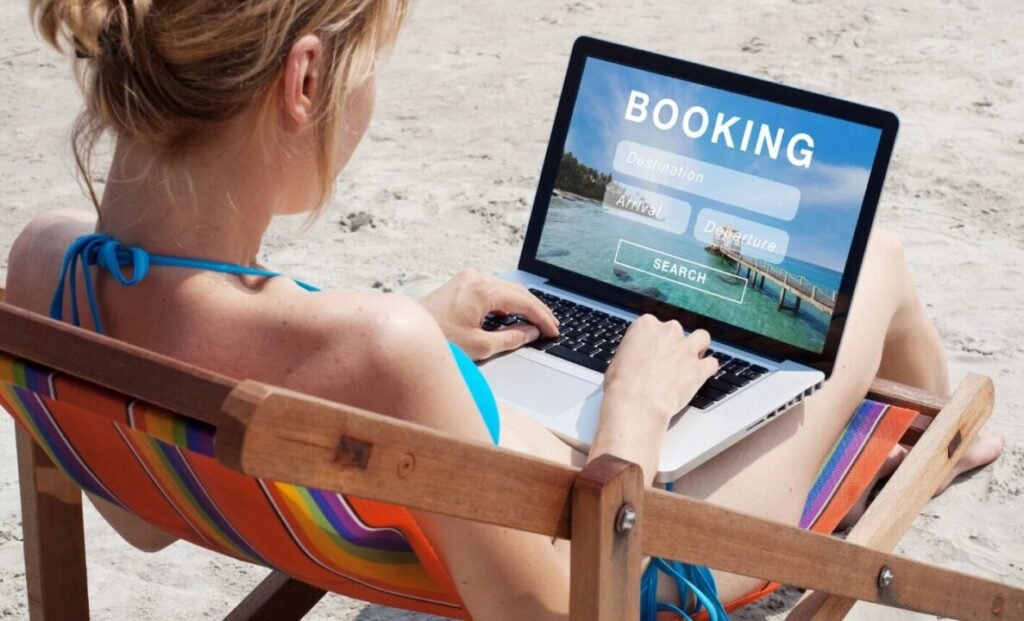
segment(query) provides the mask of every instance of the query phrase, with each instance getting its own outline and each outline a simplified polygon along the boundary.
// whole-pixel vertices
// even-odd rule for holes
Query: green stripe
[[[14,361],[12,365],[13,376],[15,381],[15,385],[22,388],[28,388],[27,380],[25,372],[25,363],[18,361]]]
[[[179,475],[177,471],[157,445],[160,441],[146,435],[145,439],[150,445],[151,449],[167,474],[172,478],[183,495],[193,507],[195,511],[204,521],[209,529],[219,535],[222,540],[221,544],[233,550],[241,558],[247,559],[254,563],[258,562],[236,546],[229,536],[207,515]]]
[[[327,534],[334,544],[353,556],[372,562],[391,565],[412,564],[419,564],[419,560],[414,553],[382,550],[365,547],[354,544],[339,534],[310,495],[308,489],[304,487],[297,487],[303,505],[318,527]]]
[[[172,420],[171,427],[175,445],[182,448],[188,448],[187,443],[187,427],[181,420]]]

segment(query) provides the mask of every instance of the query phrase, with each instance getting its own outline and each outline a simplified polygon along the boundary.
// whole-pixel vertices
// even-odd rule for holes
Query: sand
[[[1017,0],[878,3],[768,0],[756,3],[724,0],[673,3],[660,1],[520,0],[516,2],[420,1],[381,79],[378,111],[369,136],[339,183],[331,208],[313,229],[300,235],[301,221],[279,221],[269,234],[262,259],[281,271],[326,285],[423,293],[465,264],[493,272],[515,264],[572,39],[587,33],[896,110],[904,122],[877,220],[900,233],[922,294],[949,351],[954,379],[970,372],[992,375],[998,390],[992,427],[1009,437],[1005,456],[996,464],[970,476],[930,503],[898,548],[901,554],[1024,586],[1024,308],[1024,200],[1020,188],[1020,163],[1024,153],[1023,17]],[[65,136],[79,101],[65,60],[38,42],[27,22],[25,1],[0,3],[0,280],[5,276],[6,253],[17,232],[34,216],[52,207],[89,207],[73,177]],[[173,619],[221,616],[267,573],[181,543],[153,556],[136,552],[118,539],[89,506],[86,513],[91,595],[96,619]],[[12,422],[0,415],[0,617],[26,618],[19,502]],[[419,617],[330,596],[309,615],[313,619],[413,619]],[[739,616],[745,619],[776,618],[794,596],[789,592]],[[906,613],[858,604],[852,619],[916,618]]]

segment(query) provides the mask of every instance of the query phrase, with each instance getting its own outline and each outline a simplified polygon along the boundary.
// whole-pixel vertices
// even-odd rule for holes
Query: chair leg
[[[280,572],[274,571],[266,578],[226,617],[224,621],[299,621],[323,598],[325,591],[297,580],[292,579]]]
[[[82,492],[53,463],[45,452],[35,444],[25,430],[16,428],[16,436],[20,483],[26,576],[30,619],[34,621],[68,620],[89,619],[89,609],[82,508]]]

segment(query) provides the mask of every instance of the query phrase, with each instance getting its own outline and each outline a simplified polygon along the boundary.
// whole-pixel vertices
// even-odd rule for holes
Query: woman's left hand
[[[518,348],[543,335],[549,337],[558,336],[558,321],[547,307],[524,287],[466,268],[441,287],[419,301],[432,314],[447,338],[458,346],[474,360],[482,360],[502,352]],[[501,330],[489,332],[482,329],[483,320],[488,313],[503,315],[520,315],[530,323],[517,323]]]

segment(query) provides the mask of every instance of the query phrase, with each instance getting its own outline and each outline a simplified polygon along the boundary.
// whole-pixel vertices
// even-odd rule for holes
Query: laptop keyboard
[[[532,293],[547,305],[560,322],[560,335],[556,338],[541,338],[527,345],[548,354],[601,373],[606,372],[631,322],[537,289],[529,289]],[[770,370],[729,354],[709,349],[705,353],[718,359],[720,366],[718,373],[703,385],[688,405],[699,409],[706,409],[730,395],[746,387]],[[500,316],[488,314],[483,323],[483,329],[492,331],[526,320],[516,315]]]

